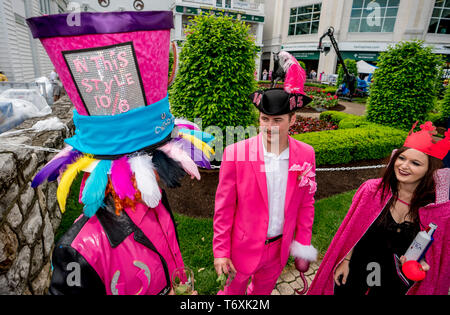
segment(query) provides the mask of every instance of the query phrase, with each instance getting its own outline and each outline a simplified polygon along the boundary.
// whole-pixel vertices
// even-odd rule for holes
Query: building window
[[[393,32],[396,20],[400,0],[353,0],[353,4],[351,14],[349,28],[349,32]]]
[[[225,8],[231,8],[231,0],[216,0],[216,6],[219,7],[223,7],[223,3],[225,6]]]
[[[321,3],[307,6],[292,8],[290,10],[289,28],[288,35],[296,35],[311,34],[318,33],[320,17],[321,7]]]
[[[450,0],[436,0],[428,31],[428,33],[446,34],[450,34]]]

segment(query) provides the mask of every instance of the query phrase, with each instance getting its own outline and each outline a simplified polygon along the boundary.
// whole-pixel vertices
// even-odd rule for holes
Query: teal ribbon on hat
[[[79,115],[74,108],[73,119],[76,128],[74,136],[65,140],[65,142],[73,147],[73,148],[86,154],[101,155],[118,155],[131,153],[160,142],[169,136],[174,127],[174,117],[171,113],[168,97],[167,95],[165,98],[155,103],[142,107],[131,110],[128,112],[112,116],[89,116]]]

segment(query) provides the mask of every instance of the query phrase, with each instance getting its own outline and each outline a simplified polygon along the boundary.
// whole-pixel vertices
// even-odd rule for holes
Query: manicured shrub
[[[243,22],[234,20],[230,17],[203,14],[194,18],[186,31],[187,36],[180,54],[179,70],[175,81],[170,90],[171,109],[175,116],[190,119],[201,118],[203,128],[210,126],[217,126],[224,130],[226,126],[239,126],[246,127],[254,123],[257,119],[249,95],[257,89],[256,82],[254,78],[255,60],[258,49],[253,38],[249,33],[249,26]]]
[[[369,98],[367,104],[367,120],[371,122],[377,123],[409,130],[415,121],[424,121],[434,105],[437,93],[438,84],[441,84],[440,79],[443,63],[441,56],[433,53],[431,47],[425,47],[422,41],[405,41],[391,47],[385,52],[381,53],[378,64],[379,68],[375,70],[374,77]]]
[[[322,112],[319,117],[322,120],[329,121],[335,123],[335,124],[339,124],[340,121],[347,118],[350,119],[357,119],[361,117],[356,115],[355,115],[337,111],[324,111],[326,112]]]
[[[446,89],[445,95],[443,101],[441,102],[442,120],[446,123],[450,116],[450,85],[448,85]]]
[[[384,158],[390,155],[393,149],[397,148],[402,146],[407,135],[406,131],[384,126],[371,124],[360,128],[341,129],[330,131],[324,131],[300,134],[292,136],[296,139],[311,145],[314,149],[316,154],[316,165],[328,165],[344,163],[348,163],[355,161]]]

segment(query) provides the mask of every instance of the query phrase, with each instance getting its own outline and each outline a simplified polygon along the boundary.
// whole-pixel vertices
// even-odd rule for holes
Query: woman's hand
[[[335,283],[339,286],[341,285],[341,283],[345,285],[349,272],[349,261],[347,260],[343,260],[339,266],[337,267],[334,275],[334,279]],[[340,279],[339,279],[342,275],[342,282],[340,282]]]
[[[423,258],[420,262],[420,263],[422,267],[423,271],[427,272],[430,268],[430,267]],[[406,257],[401,255],[400,260],[401,265],[403,265],[406,261]]]

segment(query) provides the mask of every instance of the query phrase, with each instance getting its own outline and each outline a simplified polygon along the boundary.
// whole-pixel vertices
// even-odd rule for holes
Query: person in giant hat
[[[168,294],[171,290],[171,274],[177,268],[183,266],[174,220],[165,192],[159,187],[161,182],[168,187],[178,187],[182,177],[186,175],[201,179],[197,166],[210,168],[209,159],[214,152],[208,143],[214,138],[199,130],[198,126],[184,119],[177,119],[171,114],[167,95],[170,37],[170,30],[174,25],[171,11],[138,12],[80,13],[80,26],[67,25],[68,13],[30,18],[27,22],[34,37],[41,40],[74,106],[73,116],[75,135],[65,141],[66,147],[59,153],[37,174],[32,183],[33,188],[45,181],[58,180],[57,201],[62,212],[66,211],[66,200],[73,180],[80,172],[84,172],[79,198],[83,206],[83,213],[55,246],[52,258],[53,271],[49,294]],[[77,278],[72,272],[79,272]]]
[[[279,60],[286,73],[284,89],[270,89],[253,93],[250,97],[259,112],[260,132],[257,136],[226,147],[223,158],[215,201],[213,251],[215,259],[214,263],[217,274],[228,274],[230,280],[218,294],[232,295],[237,294],[270,295],[290,255],[295,257],[296,267],[303,273],[308,269],[309,263],[317,259],[317,251],[311,243],[312,228],[314,215],[314,194],[316,190],[315,173],[315,153],[312,147],[289,136],[289,129],[296,121],[296,110],[312,101],[304,92],[305,71],[293,56],[286,52],[281,52]],[[251,285],[247,288],[250,277]]]

